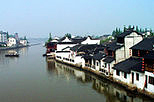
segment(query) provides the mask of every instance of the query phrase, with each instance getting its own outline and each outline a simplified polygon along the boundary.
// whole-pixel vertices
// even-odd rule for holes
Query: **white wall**
[[[8,40],[8,45],[6,46],[11,46],[16,45],[17,42],[15,38],[10,37]]]
[[[101,67],[101,63],[97,60],[95,60],[95,68],[98,72],[100,68]],[[98,66],[97,64],[98,62]]]
[[[81,66],[84,59],[80,58],[83,56],[76,56],[74,60],[75,60],[75,64],[81,64]]]
[[[55,53],[55,56],[60,56],[62,58],[57,60],[62,60],[63,60],[64,56],[66,58],[68,58],[70,53],[68,52],[58,52],[60,53]],[[57,57],[55,58],[57,59]]]
[[[124,72],[120,71],[120,75],[118,75],[120,76],[116,75],[116,70],[114,70],[113,73],[113,78],[114,78],[123,82],[128,83],[126,84],[131,84],[132,80],[131,79],[131,73],[127,73],[127,78],[124,78]]]
[[[138,71],[131,71],[131,74],[133,72],[134,74],[134,85],[138,88],[143,89],[145,80],[145,76],[144,73],[136,72]],[[139,80],[136,80],[136,73],[140,74],[139,75]]]
[[[78,44],[57,44],[57,51],[61,51],[63,49],[67,47],[72,47]]]
[[[115,52],[115,56],[116,62],[117,63],[124,60],[124,47],[120,47],[122,48],[116,50]]]
[[[69,37],[65,37],[65,39],[61,42],[70,42],[72,41],[67,38]]]
[[[21,44],[26,46],[27,44],[27,40],[20,40],[20,42]]]
[[[102,72],[103,73],[107,76],[109,75],[109,74],[113,74],[113,70],[112,67],[114,66],[115,62],[115,61],[110,62],[112,63],[106,63],[107,62],[101,61],[101,69],[106,70],[104,71],[109,73],[108,74],[108,75],[106,73]],[[106,64],[106,68],[105,66],[105,62]],[[110,69],[109,67],[110,65]]]
[[[154,85],[150,84],[149,81],[149,76],[153,77],[154,79],[154,74],[151,72],[149,72],[145,71],[145,75],[147,75],[147,88],[144,88],[148,91],[154,93]]]
[[[130,48],[138,43],[143,40],[142,36],[137,34],[136,32],[132,32],[131,34],[126,36],[124,40],[126,42],[124,43],[125,49],[125,57],[126,59],[130,57],[129,52],[129,48]]]
[[[80,43],[83,44],[100,44],[100,40],[91,40],[90,37],[87,37],[87,39]]]

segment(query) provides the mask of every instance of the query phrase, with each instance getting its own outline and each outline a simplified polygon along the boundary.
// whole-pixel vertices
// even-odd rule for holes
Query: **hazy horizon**
[[[77,0],[79,1],[73,0],[31,0],[7,0],[1,1],[0,12],[1,13],[0,20],[0,31],[8,31],[10,35],[15,32],[19,33],[20,37],[26,36],[29,38],[47,38],[50,32],[54,36],[62,36],[67,33],[71,33],[73,35],[79,35],[83,36],[88,35],[96,35],[111,34],[113,30],[117,27],[122,29],[126,24],[126,26],[131,25],[137,25],[141,28],[152,28],[154,31],[154,20],[153,22],[154,14],[154,5],[153,7],[154,1],[152,0],[115,0],[83,0]]]

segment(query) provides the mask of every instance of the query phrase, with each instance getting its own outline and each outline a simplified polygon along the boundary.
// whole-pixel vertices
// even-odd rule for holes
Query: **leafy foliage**
[[[52,36],[50,32],[49,35],[48,43],[49,42],[52,40]]]
[[[64,35],[66,36],[65,37],[71,38],[72,36],[72,35],[68,33]]]

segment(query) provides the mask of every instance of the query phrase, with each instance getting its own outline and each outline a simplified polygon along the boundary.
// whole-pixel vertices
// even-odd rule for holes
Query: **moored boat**
[[[7,54],[5,54],[5,57],[19,57],[19,54],[16,52],[10,52]]]

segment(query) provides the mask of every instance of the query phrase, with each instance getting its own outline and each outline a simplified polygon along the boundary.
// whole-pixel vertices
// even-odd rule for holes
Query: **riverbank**
[[[37,44],[33,44],[24,46],[19,46],[7,47],[0,47],[0,51],[5,50],[11,50],[20,48],[33,46],[42,44],[40,43],[35,43]]]
[[[28,47],[29,45],[25,46],[19,46],[7,47],[0,47],[0,51],[3,50],[10,50],[19,48]]]
[[[69,63],[56,59],[53,59],[61,63],[74,67],[85,71],[89,73],[93,74],[98,77],[101,78],[105,79],[122,87],[126,90],[132,93],[140,95],[154,99],[154,94],[153,94],[142,89],[137,89],[139,88],[132,86],[134,85],[129,85],[120,81],[117,80],[110,76],[107,76],[102,73],[98,72],[100,71],[95,71],[87,67],[84,67],[76,65]],[[50,60],[50,57],[49,58]]]

